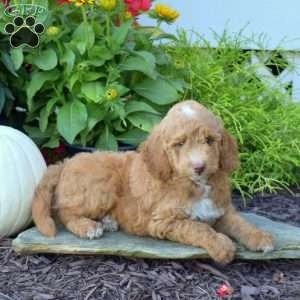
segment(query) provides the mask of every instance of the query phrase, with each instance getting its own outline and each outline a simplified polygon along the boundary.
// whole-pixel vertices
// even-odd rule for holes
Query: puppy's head
[[[200,181],[204,180],[210,175],[221,169],[226,172],[231,172],[238,166],[238,154],[237,145],[234,139],[223,127],[222,123],[209,111],[206,108],[195,101],[189,100],[180,103],[176,105],[169,111],[167,115],[155,129],[141,147],[141,152],[150,172],[156,177],[162,180],[166,180],[172,176],[187,177],[194,181]]]

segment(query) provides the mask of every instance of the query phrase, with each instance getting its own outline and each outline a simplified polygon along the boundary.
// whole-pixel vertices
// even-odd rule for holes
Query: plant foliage
[[[212,47],[208,41],[199,36],[191,43],[186,32],[181,32],[179,41],[175,43],[169,49],[174,59],[187,68],[189,74],[186,78],[189,83],[190,88],[185,97],[196,99],[221,117],[225,125],[238,140],[240,148],[241,169],[234,174],[233,181],[234,187],[244,194],[259,192],[273,192],[277,189],[300,185],[300,104],[292,101],[290,96],[283,86],[270,86],[257,76],[257,69],[262,66],[258,64],[250,64],[252,51],[242,51],[245,40],[240,35],[230,36],[225,32],[223,36],[216,37],[217,47]]]
[[[177,72],[171,57],[157,43],[166,37],[159,28],[146,28],[139,26],[134,18],[129,16],[124,1],[100,1],[98,5],[91,2],[78,7],[71,3],[63,5],[51,4],[50,15],[46,22],[47,33],[43,34],[38,48],[28,50],[24,49],[24,65],[30,66],[29,78],[25,80],[26,100],[28,111],[25,129],[34,140],[45,147],[57,147],[62,137],[67,142],[109,150],[117,150],[118,142],[136,144],[141,142],[170,106],[180,99],[185,84],[182,72]],[[168,38],[176,39],[171,34]],[[15,58],[14,63],[20,64]]]

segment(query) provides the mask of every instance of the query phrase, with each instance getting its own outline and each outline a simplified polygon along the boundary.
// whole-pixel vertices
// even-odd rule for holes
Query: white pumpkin
[[[0,238],[12,235],[17,233],[30,224],[32,219],[31,214],[31,206],[33,194],[36,187],[46,169],[46,164],[39,150],[30,138],[18,130],[5,126],[0,126]]]

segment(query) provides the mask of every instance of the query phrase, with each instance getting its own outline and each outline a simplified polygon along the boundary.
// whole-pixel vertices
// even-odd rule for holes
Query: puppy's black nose
[[[205,169],[205,166],[201,167],[195,168],[195,172],[200,175],[201,174],[202,174]]]

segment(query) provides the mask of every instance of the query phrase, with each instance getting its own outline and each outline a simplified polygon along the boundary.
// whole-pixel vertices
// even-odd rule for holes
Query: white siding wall
[[[180,11],[181,16],[174,25],[164,25],[164,28],[175,33],[177,26],[189,29],[193,29],[198,32],[203,34],[208,38],[212,40],[211,28],[219,34],[226,28],[232,32],[237,32],[246,26],[244,32],[246,36],[251,37],[252,34],[258,34],[265,33],[268,38],[268,49],[274,49],[279,45],[287,49],[292,49],[296,50],[300,49],[300,0],[211,0],[204,1],[198,0],[162,0],[156,2],[168,4]],[[142,21],[151,24],[153,20],[145,19]]]
[[[253,56],[253,63],[260,63],[261,67],[258,73],[272,85],[278,82],[292,85],[292,96],[294,100],[300,101],[300,51],[300,32],[300,0],[211,0],[204,1],[198,0],[162,0],[156,2],[168,4],[180,11],[181,15],[179,19],[172,25],[163,24],[165,31],[175,33],[178,27],[195,31],[206,37],[213,45],[217,45],[213,37],[212,30],[221,35],[225,29],[232,33],[236,33],[243,29],[243,36],[248,38],[261,36],[264,48],[268,50],[273,50],[277,48],[283,49],[282,56],[289,62],[297,66],[294,69],[290,68],[285,69],[279,76],[273,76],[269,69],[265,67],[264,63],[268,60],[268,56],[258,62],[258,57]],[[150,25],[155,22],[144,16],[141,20],[142,25]],[[258,49],[257,45],[249,42],[244,48]]]

